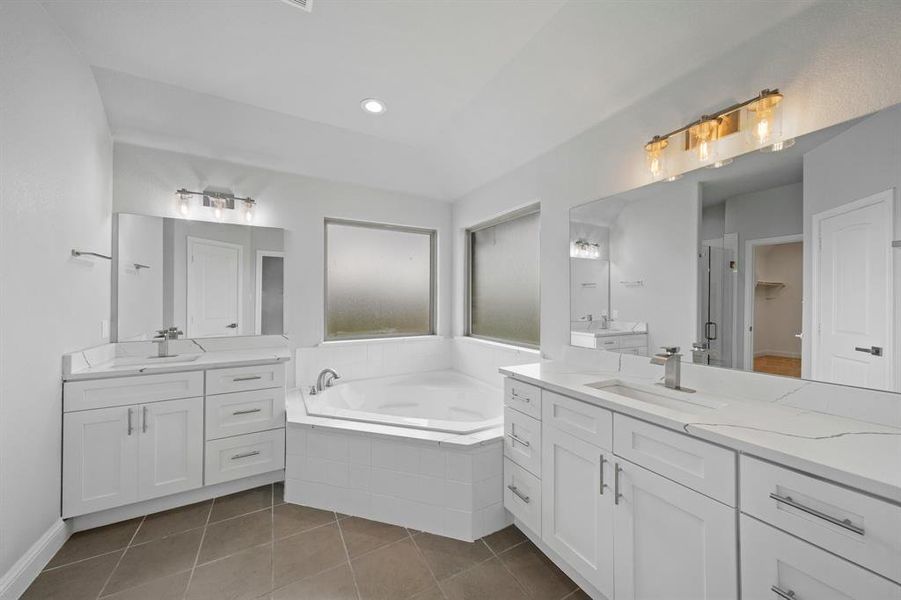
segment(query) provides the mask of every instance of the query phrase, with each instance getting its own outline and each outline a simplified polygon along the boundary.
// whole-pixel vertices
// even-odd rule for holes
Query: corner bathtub
[[[339,379],[334,386],[314,395],[304,393],[304,401],[308,415],[466,435],[502,425],[503,419],[502,394],[498,389],[455,371],[436,371],[342,383]]]

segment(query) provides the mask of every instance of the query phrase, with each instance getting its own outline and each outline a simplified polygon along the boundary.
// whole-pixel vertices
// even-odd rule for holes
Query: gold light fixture
[[[782,139],[782,118],[783,96],[778,89],[764,89],[755,97],[702,117],[696,121],[663,135],[656,135],[644,145],[647,167],[654,180],[674,181],[682,177],[679,167],[684,167],[683,172],[698,166],[707,166],[711,168],[719,168],[732,164],[732,156],[721,157],[723,139],[742,132],[747,146],[764,151],[780,151],[793,145],[794,139]],[[681,158],[678,152],[691,152],[692,158],[687,161]],[[739,146],[727,141],[727,148],[738,150]],[[680,137],[684,136],[684,143],[675,143]]]

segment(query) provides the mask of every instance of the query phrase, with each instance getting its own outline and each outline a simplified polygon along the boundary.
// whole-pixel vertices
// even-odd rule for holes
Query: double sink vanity
[[[505,505],[523,531],[582,587],[616,600],[644,598],[832,600],[842,598],[899,599],[901,590],[901,430],[731,395],[713,380],[707,393],[696,374],[697,393],[666,389],[632,357],[605,372],[554,362],[505,368],[505,408],[504,483]]]

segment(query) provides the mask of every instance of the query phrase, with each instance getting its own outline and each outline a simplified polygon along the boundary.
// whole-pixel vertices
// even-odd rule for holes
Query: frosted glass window
[[[326,340],[434,334],[435,231],[326,220]]]
[[[531,347],[539,346],[539,213],[534,212],[469,231],[470,256],[469,275],[469,335]]]

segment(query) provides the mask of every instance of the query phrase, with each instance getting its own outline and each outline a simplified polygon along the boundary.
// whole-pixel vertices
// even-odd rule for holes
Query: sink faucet
[[[157,358],[163,358],[173,356],[169,354],[169,341],[178,339],[179,335],[183,335],[183,332],[174,326],[168,328],[157,330],[157,334],[152,341],[158,344],[158,349]]]
[[[340,379],[340,375],[335,370],[330,368],[325,368],[318,374],[316,386],[315,388],[317,392],[323,391],[326,387],[330,387],[334,381]]]
[[[665,352],[656,354],[651,359],[651,363],[657,365],[663,365],[665,370],[664,381],[665,387],[676,390],[681,390],[681,359],[680,348],[676,346],[665,346],[660,348]]]

